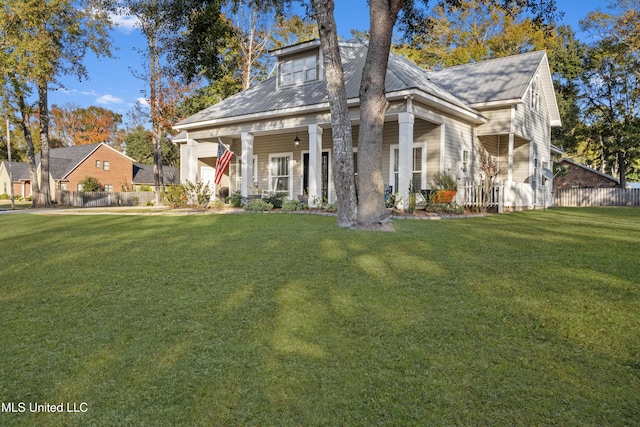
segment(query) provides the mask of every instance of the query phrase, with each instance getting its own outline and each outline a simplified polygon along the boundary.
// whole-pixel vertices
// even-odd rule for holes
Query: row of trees
[[[46,179],[39,187],[35,170],[40,166],[42,174],[48,174],[49,149],[61,146],[105,142],[117,148],[127,148],[128,154],[142,162],[151,161],[154,165],[157,191],[161,185],[163,164],[176,164],[177,152],[168,142],[171,125],[181,118],[248,87],[254,80],[264,78],[268,72],[268,62],[263,59],[268,46],[288,43],[291,34],[301,35],[306,31],[313,37],[313,28],[296,17],[284,20],[282,12],[278,16],[274,5],[259,5],[252,1],[140,0],[63,0],[51,2],[7,0],[0,14],[0,35],[2,39],[0,54],[0,94],[3,112],[21,130],[25,157],[29,164],[34,194],[33,206],[50,206],[50,190]],[[134,15],[137,19],[139,28],[148,43],[140,52],[147,58],[143,72],[136,75],[146,82],[150,110],[143,115],[149,120],[145,123],[134,120],[126,132],[121,129],[122,116],[99,107],[53,106],[50,112],[47,97],[49,89],[58,87],[57,78],[63,74],[75,74],[81,79],[87,78],[82,59],[89,50],[99,57],[111,55],[108,34],[113,14]],[[42,152],[40,165],[34,164],[36,152]],[[151,143],[151,160],[148,151],[147,142]],[[132,111],[139,118],[140,111]]]

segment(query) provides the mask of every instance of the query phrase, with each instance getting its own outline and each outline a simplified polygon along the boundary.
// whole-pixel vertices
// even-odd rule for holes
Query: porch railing
[[[504,200],[504,188],[503,184],[496,184],[487,189],[486,189],[484,185],[470,182],[467,182],[462,188],[463,206],[470,208],[483,208],[498,207],[500,211]]]

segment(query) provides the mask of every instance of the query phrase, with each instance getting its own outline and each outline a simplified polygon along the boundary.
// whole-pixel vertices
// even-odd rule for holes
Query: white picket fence
[[[495,207],[500,205],[503,200],[502,198],[504,191],[502,184],[492,186],[487,192],[483,185],[470,184],[468,183],[462,187],[463,206],[468,207],[484,207],[486,202],[486,207]]]
[[[640,189],[602,188],[571,188],[569,189],[558,189],[554,190],[553,199],[553,206],[562,207],[578,207],[601,206],[640,206]]]
[[[458,199],[458,203],[470,208],[483,207],[490,208],[497,207],[497,212],[502,212],[505,210],[514,210],[551,207],[551,195],[549,186],[538,186],[537,189],[528,183],[510,182],[502,182],[494,185],[487,191],[483,185],[474,183],[466,183],[462,188],[463,192],[460,199]]]
[[[101,207],[145,205],[149,202],[155,201],[156,197],[155,192],[78,192],[74,191],[56,190],[56,200],[57,204],[64,206],[87,207]]]

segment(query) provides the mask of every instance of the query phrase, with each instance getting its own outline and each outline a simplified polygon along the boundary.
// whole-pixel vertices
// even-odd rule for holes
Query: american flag
[[[219,140],[218,145],[218,149],[214,182],[216,186],[220,183],[221,179],[229,164],[234,153],[229,150],[226,145]]]

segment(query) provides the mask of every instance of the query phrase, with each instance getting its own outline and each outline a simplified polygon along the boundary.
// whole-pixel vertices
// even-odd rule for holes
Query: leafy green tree
[[[74,74],[80,77],[86,77],[86,70],[82,62],[84,55],[90,50],[99,56],[110,55],[107,31],[111,26],[107,10],[107,0],[61,0],[45,2],[34,0],[6,0],[0,14],[0,30],[2,34],[2,49],[0,53],[0,61],[3,71],[4,97],[11,93],[17,96],[19,110],[22,115],[22,126],[28,146],[27,149],[32,177],[33,207],[46,207],[51,206],[49,179],[42,179],[40,186],[35,185],[35,165],[32,135],[27,135],[28,127],[24,124],[30,109],[25,101],[33,90],[37,93],[38,101],[40,148],[40,167],[42,176],[49,177],[49,125],[48,94],[49,86],[55,84],[55,76],[62,74]]]
[[[584,29],[598,35],[597,41],[590,46],[584,61],[584,72],[580,78],[580,85],[584,127],[582,132],[589,151],[598,153],[600,169],[619,177],[622,189],[626,186],[626,176],[628,165],[633,164],[640,155],[640,79],[637,72],[640,67],[640,54],[637,36],[632,30],[640,26],[640,15],[625,9],[629,4],[626,0],[620,0],[610,3],[610,13],[599,11],[590,13],[582,23]]]
[[[250,83],[255,80],[262,80],[268,76],[268,71],[274,66],[269,61],[270,57],[265,54],[265,48],[273,49],[292,44],[313,39],[318,37],[317,24],[307,21],[296,15],[286,18],[282,16],[276,16],[276,24],[268,30],[264,24],[260,29],[252,30],[251,22],[243,23],[245,30],[241,28],[240,20],[230,21],[234,8],[229,8],[230,31],[226,35],[226,41],[218,53],[221,60],[218,67],[218,77],[197,89],[183,100],[179,107],[179,117],[186,117],[212,105],[247,88]],[[250,54],[252,41],[261,45],[260,54]],[[252,57],[251,63],[243,58]],[[250,10],[243,13],[251,16]]]
[[[97,192],[102,191],[103,187],[98,180],[94,177],[90,176],[86,176],[85,178],[80,181],[80,183],[82,187],[82,191],[89,192]]]
[[[270,45],[271,49],[275,49],[319,38],[318,24],[310,20],[306,20],[302,17],[298,15],[293,15],[289,17],[279,16],[277,18],[278,22],[276,27],[270,38],[271,40]]]
[[[534,22],[525,7],[511,2],[499,3],[489,0],[472,0],[463,2],[454,2],[449,6],[443,2],[433,7],[430,13],[412,27],[408,43],[397,45],[394,50],[406,56],[424,68],[433,68],[437,66],[451,66],[548,48],[554,42],[555,32],[550,22],[542,25],[538,22]]]
[[[581,124],[581,109],[579,99],[580,86],[578,81],[583,72],[583,59],[586,55],[587,45],[577,39],[572,28],[568,26],[560,26],[557,30],[557,36],[548,52],[550,65],[553,73],[553,79],[556,98],[562,119],[562,126],[551,130],[552,144],[574,153],[578,143],[577,137]]]
[[[139,126],[128,133],[124,140],[126,154],[140,164],[153,164],[153,148],[151,132],[143,127]],[[162,141],[162,153],[163,165],[170,166],[177,166],[179,161],[179,150],[170,140],[165,134]]]

